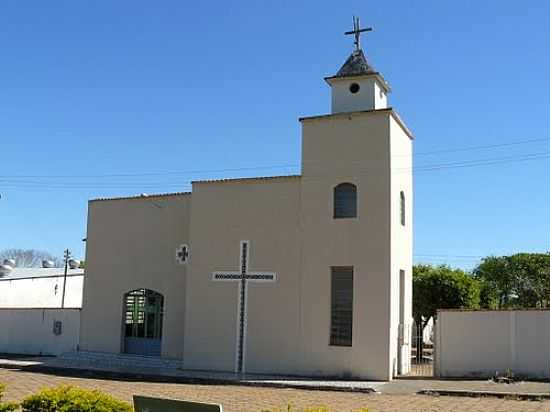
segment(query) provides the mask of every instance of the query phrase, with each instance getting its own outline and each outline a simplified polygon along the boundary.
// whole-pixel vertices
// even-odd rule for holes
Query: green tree
[[[474,277],[481,282],[481,306],[485,308],[496,309],[507,307],[513,298],[514,294],[514,278],[510,269],[510,265],[508,257],[504,256],[500,257],[490,256],[483,259],[481,264],[474,270]]]
[[[550,253],[519,253],[509,256],[502,256],[498,257],[492,256],[485,258],[474,271],[475,277],[482,282],[485,293],[482,292],[482,306],[488,308],[512,308],[519,307],[523,308],[534,307],[544,308],[550,306]]]
[[[417,357],[421,357],[423,344],[422,333],[430,319],[435,319],[438,309],[457,309],[461,308],[472,309],[479,308],[481,287],[480,282],[464,271],[459,269],[454,269],[445,265],[436,266],[428,265],[414,265],[413,270],[413,317],[417,326]]]

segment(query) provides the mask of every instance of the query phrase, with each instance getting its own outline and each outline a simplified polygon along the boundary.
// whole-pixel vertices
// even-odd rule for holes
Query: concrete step
[[[92,367],[105,368],[119,368],[174,369],[180,369],[183,361],[170,359],[165,359],[157,357],[153,357],[127,354],[118,354],[99,352],[81,351],[65,353],[58,358],[64,362],[68,362],[75,367],[84,367],[88,365]]]

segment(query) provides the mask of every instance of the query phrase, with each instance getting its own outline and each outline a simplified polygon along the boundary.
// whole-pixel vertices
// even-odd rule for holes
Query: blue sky
[[[300,148],[299,116],[328,113],[330,106],[329,89],[322,77],[335,73],[352,50],[352,40],[342,33],[350,28],[353,14],[376,29],[362,40],[368,58],[393,86],[390,101],[415,134],[415,260],[471,267],[481,255],[550,250],[549,188],[550,140],[550,52],[550,3],[543,1],[344,1],[211,1],[207,2],[159,1],[29,1],[5,0],[0,3],[0,249],[13,247],[45,249],[59,256],[67,246],[78,256],[83,256],[88,198],[188,190],[190,179],[294,173],[299,170]],[[422,169],[432,165],[447,165],[429,170]],[[464,162],[479,160],[473,167]]]

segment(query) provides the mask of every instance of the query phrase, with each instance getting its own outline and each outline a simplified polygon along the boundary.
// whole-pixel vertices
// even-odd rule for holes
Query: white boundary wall
[[[496,374],[505,375],[508,369],[516,375],[537,378],[550,378],[550,310],[473,311],[462,311],[442,310],[438,312],[435,335],[436,344],[435,375],[439,377],[490,377]]]
[[[63,276],[45,276],[43,277],[15,278],[5,277],[0,279],[0,308],[61,308],[62,292],[64,280]],[[70,273],[67,277],[65,303],[65,307],[74,308],[79,308],[82,306],[83,284],[84,275],[80,274],[76,275]],[[29,272],[33,269],[28,269]]]
[[[80,329],[80,309],[45,309],[0,309],[0,353],[43,355],[59,355],[65,352],[76,351],[78,346]],[[62,328],[60,336],[54,333],[54,321],[62,321]]]

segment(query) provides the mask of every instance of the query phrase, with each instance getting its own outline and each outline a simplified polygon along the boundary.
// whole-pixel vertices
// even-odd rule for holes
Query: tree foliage
[[[417,325],[422,325],[422,329],[431,318],[435,317],[438,309],[478,308],[480,301],[480,283],[467,273],[459,269],[454,269],[445,265],[436,266],[426,265],[415,265],[413,269],[413,316]]]
[[[0,263],[5,259],[15,259],[17,267],[40,267],[43,260],[49,260],[53,261],[56,266],[61,266],[61,260],[47,252],[33,249],[6,249],[1,251],[0,252]]]
[[[492,256],[483,259],[481,264],[474,271],[474,275],[482,284],[482,306],[486,308],[494,308],[498,309],[505,308],[543,308],[550,307],[550,253],[519,253],[509,256],[502,256],[498,257]]]

